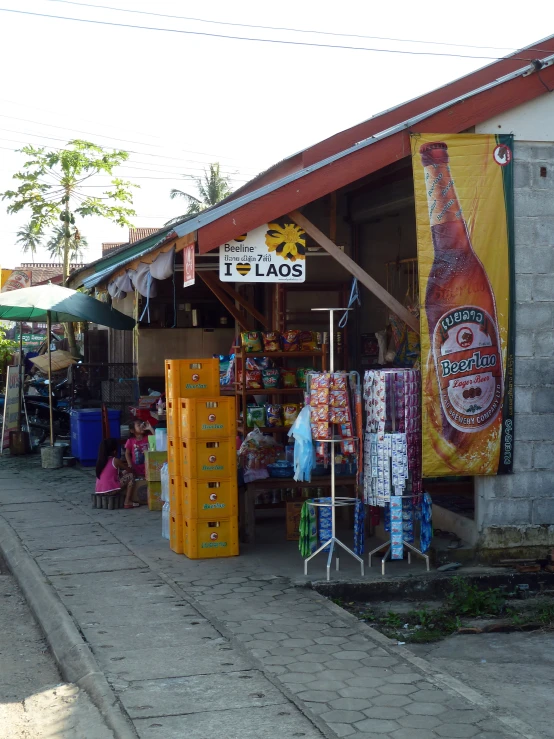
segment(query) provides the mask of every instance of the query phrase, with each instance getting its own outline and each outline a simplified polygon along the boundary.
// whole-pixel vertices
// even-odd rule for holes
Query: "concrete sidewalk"
[[[192,561],[172,553],[161,535],[161,515],[144,509],[111,511],[90,509],[93,473],[74,468],[53,471],[41,470],[38,458],[0,458],[0,516],[11,526],[40,569],[45,582],[68,611],[117,697],[110,709],[121,711],[129,726],[141,739],[274,739],[336,737],[359,739],[432,739],[436,737],[474,737],[478,739],[541,738],[516,717],[488,703],[481,695],[426,661],[384,638],[309,588],[297,586],[272,568],[271,559],[257,557],[255,552],[239,558]]]

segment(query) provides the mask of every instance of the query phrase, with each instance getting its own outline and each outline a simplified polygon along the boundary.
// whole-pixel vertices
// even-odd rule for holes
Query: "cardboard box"
[[[148,481],[156,482],[161,480],[161,468],[166,461],[167,463],[167,452],[147,451],[145,454],[145,476]]]
[[[148,506],[149,510],[154,511],[161,511],[163,507],[163,502],[161,499],[161,482],[153,481],[148,481],[148,490],[147,494]]]
[[[299,529],[301,512],[304,503],[302,500],[297,502],[286,502],[286,539],[289,541],[298,541],[300,537]]]

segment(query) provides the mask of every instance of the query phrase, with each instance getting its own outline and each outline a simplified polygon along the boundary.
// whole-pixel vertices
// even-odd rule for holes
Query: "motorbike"
[[[49,390],[48,380],[43,380],[38,377],[25,384],[35,389],[35,394],[25,393],[23,398],[22,419],[22,430],[29,432],[32,447],[41,444],[50,433],[50,413],[48,396]],[[53,419],[55,435],[63,437],[70,435],[70,423],[69,402],[64,399],[58,397],[67,384],[67,380],[64,380],[53,387],[52,393],[53,397]],[[0,412],[3,413],[4,401],[4,395],[0,395]]]

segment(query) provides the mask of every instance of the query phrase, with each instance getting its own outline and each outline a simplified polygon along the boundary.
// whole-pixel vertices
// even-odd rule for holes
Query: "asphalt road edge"
[[[22,591],[25,598],[45,636],[64,679],[75,684],[86,692],[103,717],[107,725],[112,731],[116,739],[137,739],[138,735],[130,719],[124,711],[99,666],[90,648],[79,631],[69,613],[42,572],[9,523],[0,516],[0,550],[10,570]]]

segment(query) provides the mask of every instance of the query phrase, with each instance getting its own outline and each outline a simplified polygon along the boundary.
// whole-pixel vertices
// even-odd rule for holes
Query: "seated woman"
[[[139,503],[134,503],[132,500],[134,481],[134,476],[126,462],[118,458],[119,442],[117,439],[110,438],[102,441],[99,447],[98,456],[96,466],[96,483],[95,492],[98,494],[112,494],[125,491],[125,497],[124,508],[129,509],[139,507]]]

